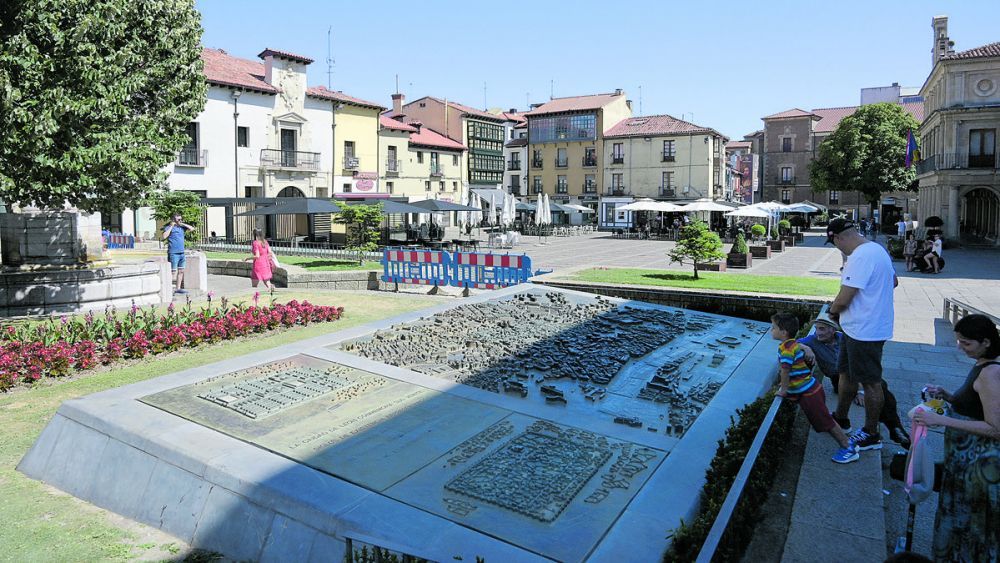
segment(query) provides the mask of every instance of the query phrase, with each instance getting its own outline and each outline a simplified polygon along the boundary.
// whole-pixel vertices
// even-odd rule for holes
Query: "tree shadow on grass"
[[[693,274],[677,272],[664,272],[662,273],[656,273],[642,274],[641,278],[666,281],[695,281]],[[699,281],[705,278],[699,278]]]
[[[321,260],[294,264],[307,270],[321,270],[327,268],[335,268],[344,270],[357,269],[368,269],[368,263],[360,264],[356,261],[340,260]]]

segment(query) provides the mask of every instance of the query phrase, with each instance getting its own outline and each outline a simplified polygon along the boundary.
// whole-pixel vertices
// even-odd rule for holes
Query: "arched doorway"
[[[310,232],[309,224],[310,218],[308,215],[273,215],[268,217],[267,231],[271,237],[280,239],[287,240],[297,236],[307,236]],[[305,197],[303,191],[296,187],[292,186],[288,186],[278,191],[277,198],[300,198]]]
[[[996,245],[1000,240],[1000,197],[994,189],[979,187],[971,190],[965,194],[961,224],[961,238],[969,243],[991,244]]]

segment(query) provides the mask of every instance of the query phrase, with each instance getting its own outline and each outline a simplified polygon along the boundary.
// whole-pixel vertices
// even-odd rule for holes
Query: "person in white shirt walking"
[[[893,291],[898,284],[890,256],[881,245],[868,241],[858,232],[853,222],[843,219],[836,219],[830,222],[827,231],[827,243],[833,243],[847,258],[841,277],[841,288],[829,309],[831,316],[838,320],[845,336],[838,361],[840,380],[836,418],[846,420],[851,402],[857,394],[859,384],[864,390],[865,425],[850,436],[858,450],[881,449],[882,444],[879,432],[879,417],[884,401],[882,382],[882,353],[885,342],[892,338],[894,322]]]

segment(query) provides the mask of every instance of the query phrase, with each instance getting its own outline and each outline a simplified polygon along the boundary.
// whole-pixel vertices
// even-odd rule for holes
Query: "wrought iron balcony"
[[[318,171],[320,168],[320,153],[271,149],[262,149],[260,157],[261,165],[266,167],[289,168],[293,168],[303,170]]]
[[[674,154],[663,153],[662,158],[662,162],[674,162],[676,158]]]
[[[589,156],[591,157],[584,156],[582,160],[583,167],[597,167],[597,160],[596,156]]]
[[[795,185],[795,177],[793,176],[787,177],[777,176],[775,182],[778,185]]]
[[[916,167],[918,175],[939,170],[972,169],[988,169],[996,170],[1000,169],[1000,153],[981,155],[972,155],[965,153],[944,153],[930,156],[918,162]]]
[[[521,186],[519,185],[511,185],[507,186],[507,191],[513,195],[518,196],[523,195],[527,195],[521,193]]]
[[[568,159],[560,159],[556,158],[555,163],[556,168],[564,168],[568,167]]]
[[[612,164],[623,164],[624,162],[624,156],[622,155],[616,155],[612,154],[611,156],[612,160]]]
[[[177,165],[182,166],[203,167],[207,166],[207,150],[201,150],[184,148],[179,151],[175,163]]]
[[[343,168],[351,170],[358,169],[360,166],[360,159],[355,156],[345,156],[343,159]]]
[[[583,193],[596,193],[597,191],[597,187],[596,183],[584,183],[583,186]]]
[[[543,160],[541,159],[533,159],[532,162],[532,168],[536,168],[540,169],[543,168]]]
[[[666,198],[677,198],[676,187],[671,185],[672,186],[660,186],[659,191],[660,196]]]
[[[398,175],[401,170],[401,161],[394,159],[388,159],[386,162],[386,173],[390,175]]]
[[[521,169],[520,160],[510,160],[508,161],[507,162],[507,169],[508,171],[519,170]]]
[[[632,193],[627,190],[626,186],[622,185],[613,185],[608,187],[606,191],[606,195],[619,196],[629,195]]]
[[[439,177],[444,175],[444,166],[439,163],[431,163],[430,168],[430,175],[435,177]]]

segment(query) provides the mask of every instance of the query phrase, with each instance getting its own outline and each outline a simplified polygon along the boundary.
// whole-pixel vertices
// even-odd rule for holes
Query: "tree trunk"
[[[694,262],[694,279],[699,279],[698,270],[698,263],[696,262]]]

